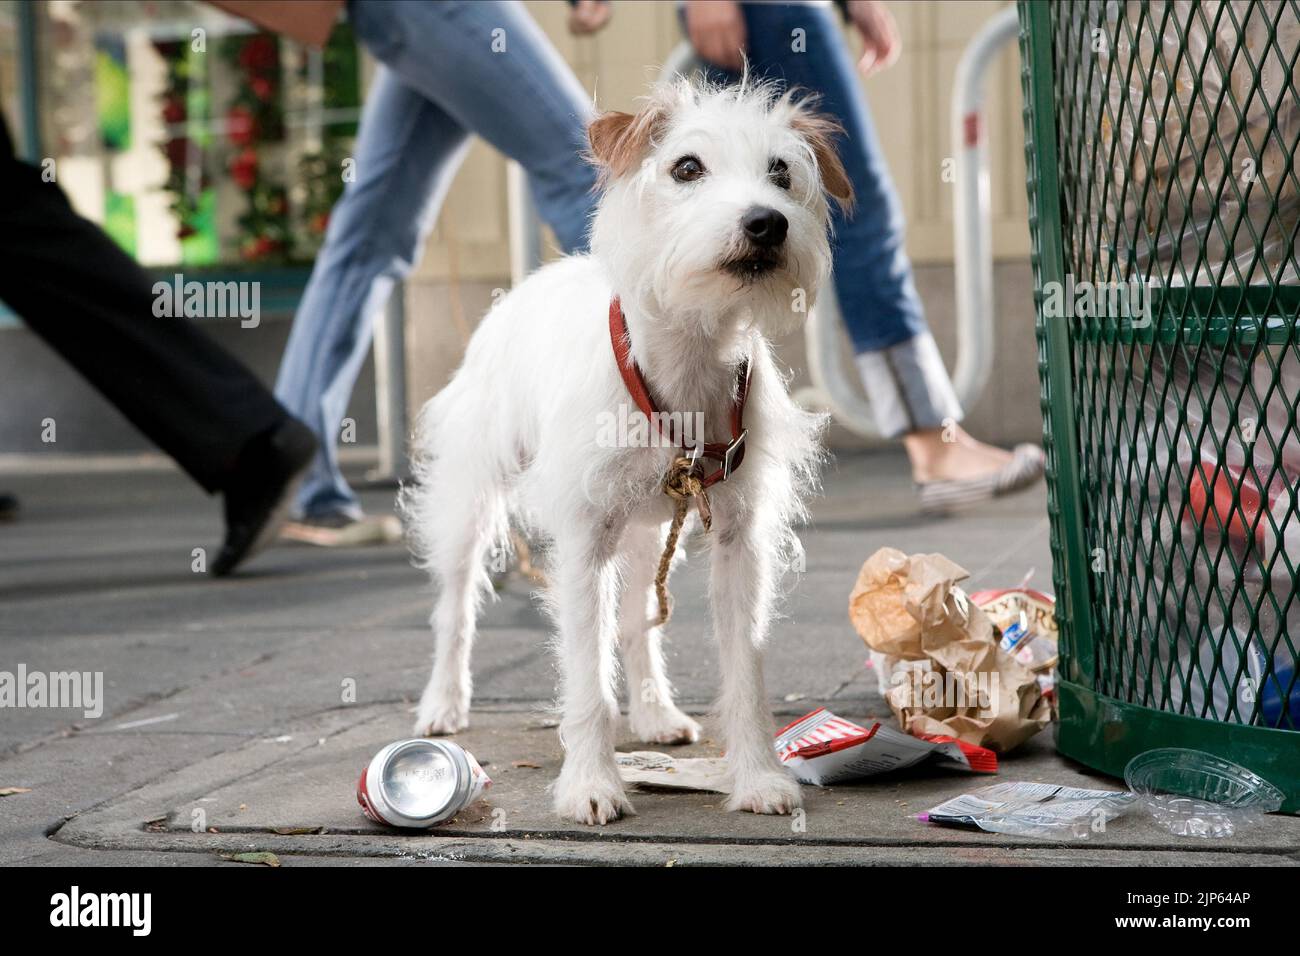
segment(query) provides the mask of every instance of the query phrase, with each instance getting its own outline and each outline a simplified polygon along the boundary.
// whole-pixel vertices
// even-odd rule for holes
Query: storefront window
[[[147,266],[259,266],[309,262],[321,243],[331,207],[343,187],[360,107],[359,53],[349,27],[341,21],[323,52],[303,47],[201,3],[178,0],[52,0],[36,5],[41,68],[38,93],[43,153],[53,159],[59,182],[82,214],[102,224],[120,245]]]

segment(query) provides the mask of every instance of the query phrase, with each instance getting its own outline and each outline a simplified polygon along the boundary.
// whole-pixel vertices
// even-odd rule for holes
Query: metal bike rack
[[[508,163],[507,172],[508,238],[512,286],[517,286],[535,269],[541,264],[541,221],[532,199],[525,170],[513,160]]]
[[[956,194],[954,198],[954,224],[957,324],[960,346],[953,376],[955,389],[964,407],[974,403],[987,385],[993,361],[993,274],[988,153],[984,108],[986,76],[1000,51],[1018,37],[1019,26],[1015,7],[1008,7],[990,19],[963,51],[954,79],[950,123],[953,144],[960,144],[956,157]]]
[[[407,402],[405,331],[405,282],[397,282],[382,313],[376,318],[373,346],[375,378],[378,459],[375,467],[366,473],[366,480],[371,483],[385,484],[406,478],[408,465],[407,444],[409,429],[409,413]]]

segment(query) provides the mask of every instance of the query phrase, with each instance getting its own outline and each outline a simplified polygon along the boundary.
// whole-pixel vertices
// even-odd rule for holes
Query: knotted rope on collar
[[[667,580],[671,564],[691,501],[695,500],[705,531],[711,530],[711,511],[706,487],[701,479],[697,465],[697,459],[685,456],[676,458],[666,475],[662,485],[664,493],[675,501],[674,514],[654,582],[660,613],[651,626],[661,626],[667,622],[671,614],[671,597],[668,591]]]
[[[727,480],[744,459],[747,432],[743,424],[744,411],[750,386],[751,362],[746,358],[736,369],[736,391],[730,414],[730,441],[697,444],[690,455],[676,458],[662,481],[663,492],[676,501],[674,516],[655,579],[655,587],[659,605],[659,620],[649,623],[652,628],[668,621],[672,609],[666,583],[671,562],[691,499],[695,500],[705,531],[711,529],[711,515],[707,490],[713,484]],[[614,295],[609,304],[609,329],[613,358],[626,388],[638,408],[670,444],[679,447],[680,438],[665,428],[643,374],[631,355],[631,341],[619,298]],[[718,466],[706,474],[701,462],[702,457],[716,461]]]

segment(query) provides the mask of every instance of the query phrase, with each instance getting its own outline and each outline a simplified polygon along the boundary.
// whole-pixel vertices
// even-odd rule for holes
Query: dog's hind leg
[[[667,532],[667,525],[652,525],[627,528],[622,549],[627,556],[626,570],[619,612],[619,631],[628,697],[629,720],[632,731],[642,742],[662,744],[696,743],[702,733],[699,724],[674,705],[671,686],[666,674],[662,648],[663,627],[654,623],[660,614],[654,581]]]
[[[561,772],[553,787],[555,811],[562,817],[586,824],[603,824],[634,811],[627,800],[615,760],[615,726],[617,718],[616,669],[618,574],[616,555],[618,529],[584,516],[564,523],[564,530],[555,539],[551,569],[551,598],[558,626],[562,677],[560,738],[566,754]]]
[[[453,734],[468,726],[472,686],[470,660],[480,602],[491,586],[485,563],[490,548],[504,548],[508,523],[505,480],[486,458],[442,445],[436,458],[418,464],[419,485],[404,495],[403,507],[409,520],[417,555],[432,577],[437,593],[430,620],[435,636],[433,671],[419,703],[414,733],[421,735]]]

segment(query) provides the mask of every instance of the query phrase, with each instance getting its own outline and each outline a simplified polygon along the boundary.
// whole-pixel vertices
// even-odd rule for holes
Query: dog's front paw
[[[669,745],[695,743],[700,739],[702,731],[699,723],[672,705],[666,707],[662,706],[649,706],[633,709],[629,715],[630,728],[638,740],[648,743]]]
[[[788,814],[802,805],[801,791],[798,782],[784,770],[773,770],[737,782],[725,808],[730,811],[740,810],[763,814]]]
[[[469,724],[468,705],[449,705],[441,701],[422,702],[417,712],[414,733],[418,736],[437,736],[452,735],[466,729]]]
[[[615,775],[614,779],[568,777],[562,772],[561,777],[556,781],[554,793],[554,807],[557,814],[562,818],[586,825],[603,825],[625,816],[635,815],[635,810],[625,796],[621,780]]]

